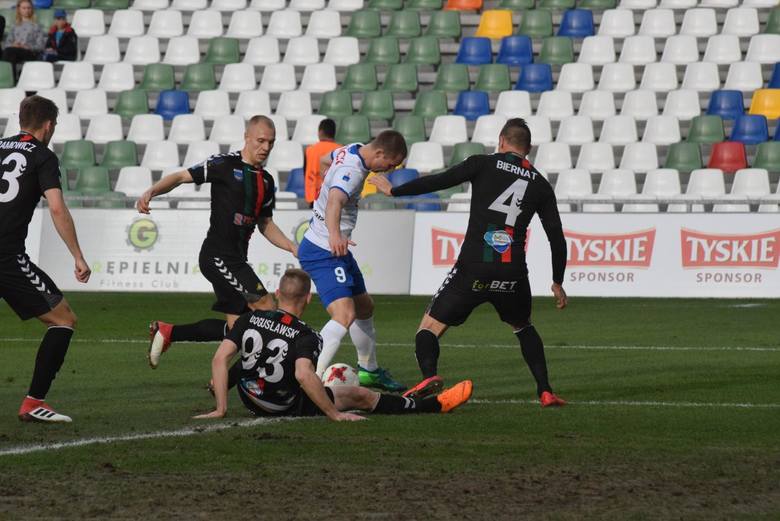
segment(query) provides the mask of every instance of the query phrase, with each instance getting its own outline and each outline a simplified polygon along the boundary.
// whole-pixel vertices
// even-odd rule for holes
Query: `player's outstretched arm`
[[[57,231],[61,238],[68,248],[74,259],[75,265],[74,273],[76,278],[79,282],[86,283],[89,279],[91,271],[84,257],[79,244],[74,222],[70,213],[65,203],[61,189],[57,188],[52,188],[45,191],[44,195],[47,200],[51,217]]]
[[[334,403],[328,397],[321,380],[316,374],[314,364],[307,358],[298,358],[295,363],[295,376],[303,390],[307,395],[328,418],[334,421],[359,421],[364,420],[367,418],[356,414],[341,412],[337,409]]]
[[[477,156],[473,156],[453,167],[438,174],[423,176],[393,188],[388,179],[382,175],[372,176],[367,183],[375,185],[380,192],[388,196],[400,197],[424,194],[446,189],[471,180],[479,171]]]
[[[152,198],[169,192],[181,184],[194,182],[192,176],[188,170],[181,171],[172,173],[162,178],[140,196],[136,204],[139,213],[150,214],[150,203]]]
[[[331,252],[336,256],[343,256],[347,255],[349,245],[355,245],[355,243],[343,236],[340,227],[342,210],[349,198],[347,194],[342,190],[338,188],[331,188],[328,194],[325,219],[328,231],[328,235]]]
[[[212,371],[213,387],[216,403],[216,409],[209,413],[194,416],[195,419],[202,419],[221,418],[225,416],[227,411],[228,393],[228,366],[230,361],[237,351],[237,346],[231,339],[224,339],[215,354],[212,360]]]
[[[258,228],[265,238],[275,246],[281,249],[288,251],[297,257],[297,245],[287,237],[273,220],[271,217],[265,217],[259,219]]]

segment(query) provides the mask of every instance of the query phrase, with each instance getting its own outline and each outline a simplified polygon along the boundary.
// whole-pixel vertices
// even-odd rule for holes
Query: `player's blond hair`
[[[298,301],[307,298],[311,289],[311,278],[305,271],[295,268],[287,270],[281,278],[279,285],[279,295],[281,299],[288,301]]]

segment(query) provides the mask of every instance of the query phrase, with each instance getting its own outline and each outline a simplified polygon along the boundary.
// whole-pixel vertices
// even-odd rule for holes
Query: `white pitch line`
[[[12,447],[0,450],[0,456],[22,455],[31,453],[102,444],[107,444],[119,442],[194,436],[192,435],[215,432],[236,428],[251,427],[261,425],[266,425],[288,421],[299,420],[303,418],[289,417],[279,418],[258,418],[228,423],[213,424],[200,427],[190,427],[177,430],[164,431],[103,437],[86,438],[61,442]]]
[[[613,401],[587,400],[585,401],[566,401],[570,405],[599,406],[623,406],[646,407],[664,407],[687,408],[726,408],[749,409],[773,409],[780,408],[780,404],[774,403],[729,403],[707,402],[675,402],[653,401]],[[534,400],[518,400],[514,399],[502,400],[485,400],[478,399],[471,400],[467,403],[490,405],[505,404],[520,404],[524,405],[529,404],[538,405],[538,401]]]
[[[689,346],[643,346],[611,345],[545,345],[545,349],[576,350],[660,351],[700,351],[704,352],[713,351],[780,352],[780,348],[743,346],[719,346],[711,347]],[[106,344],[148,344],[149,340],[141,339],[89,339],[77,338],[70,341],[77,343]],[[520,344],[454,344],[442,343],[443,348],[485,348],[518,349]],[[18,342],[39,343],[41,338],[4,338],[0,337],[0,342]],[[381,347],[404,347],[411,348],[414,344],[408,343],[382,342],[376,344]],[[216,345],[216,342],[195,342],[184,341],[176,343],[187,344],[193,344]]]

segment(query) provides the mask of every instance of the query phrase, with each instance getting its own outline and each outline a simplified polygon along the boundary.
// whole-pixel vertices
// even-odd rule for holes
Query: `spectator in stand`
[[[311,208],[315,200],[318,198],[321,186],[323,182],[325,169],[322,168],[321,159],[325,156],[330,154],[334,150],[343,146],[335,142],[336,126],[334,120],[330,119],[325,119],[320,122],[318,129],[318,136],[319,142],[309,146],[305,149],[304,166],[304,176],[305,198]]]
[[[46,36],[43,30],[36,22],[33,5],[30,0],[18,0],[16,8],[16,20],[6,36],[2,59],[11,63],[15,79],[18,78],[17,64],[22,64],[27,61],[34,61],[39,59],[41,53],[44,49],[46,41]]]
[[[63,9],[57,9],[54,13],[54,22],[49,30],[46,47],[42,55],[42,59],[49,62],[62,61],[75,61],[77,57],[77,36],[71,25],[67,22],[67,12]]]

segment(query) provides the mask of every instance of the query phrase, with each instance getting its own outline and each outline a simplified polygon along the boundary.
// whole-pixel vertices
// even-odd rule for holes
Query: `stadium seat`
[[[457,56],[455,62],[470,65],[479,65],[492,63],[492,52],[490,39],[477,37],[464,37],[461,41]]]
[[[446,211],[451,212],[470,212],[470,207],[471,193],[452,193],[449,197],[452,201],[447,206]]]
[[[581,169],[572,169],[569,167],[560,170],[554,190],[555,194],[558,199],[571,199],[583,198],[592,195],[592,186],[591,175],[587,170]],[[572,212],[571,204],[567,203],[559,203],[558,208],[560,212]],[[538,161],[536,165],[538,168]]]
[[[84,138],[98,144],[105,144],[111,141],[123,140],[123,131],[121,117],[116,114],[104,114],[98,115],[91,118]]]
[[[776,119],[780,118],[780,88],[775,89],[760,89],[754,92],[750,107],[749,114],[763,115],[768,119]]]
[[[556,137],[556,141],[570,145],[582,145],[586,143],[590,143],[594,141],[594,135],[592,121],[587,116],[569,116],[561,120],[558,132]]]
[[[375,65],[370,63],[361,63],[352,65],[346,69],[346,74],[340,88],[350,92],[359,92],[372,91],[378,88],[376,69]]]
[[[103,11],[98,9],[77,9],[73,15],[71,21],[71,25],[79,37],[88,38],[105,34],[105,21],[103,15]]]
[[[747,52],[745,56],[745,61],[757,62],[763,64],[774,64],[780,61],[780,34],[760,34],[751,37]]]
[[[232,13],[231,19],[227,30],[224,36],[241,39],[252,39],[263,35],[263,28],[261,15],[259,11],[251,10],[239,10]],[[316,27],[316,22],[311,23]],[[338,14],[334,12],[326,11],[326,12]],[[340,22],[338,28],[340,33]],[[311,18],[314,19],[314,14]]]
[[[735,175],[731,190],[731,196],[763,197],[771,195],[770,183],[768,173],[765,169],[751,168],[745,168],[737,171]],[[775,212],[779,211],[777,205],[765,204],[759,206],[758,212]],[[749,205],[734,205],[739,206],[733,210],[746,212],[749,211]]]
[[[675,65],[671,63],[653,63],[646,65],[640,85],[641,89],[651,90],[657,92],[668,92],[678,88],[678,83]]]
[[[409,64],[430,65],[438,65],[441,61],[441,53],[438,38],[430,36],[423,36],[411,40],[406,55],[403,62]]]
[[[127,135],[127,139],[142,144],[147,144],[164,140],[164,127],[162,117],[156,114],[141,114],[133,117],[131,121],[130,127]]]
[[[741,142],[747,145],[755,145],[769,140],[769,134],[767,120],[766,116],[760,115],[741,115],[737,117],[731,134],[731,141]]]
[[[407,145],[411,146],[414,143],[426,141],[425,122],[424,118],[416,115],[405,115],[401,116],[397,116],[393,121],[393,129],[404,135]]]
[[[263,12],[271,12],[283,9],[286,7],[286,0],[251,0],[249,8],[255,10]],[[355,0],[345,0],[350,2]]]
[[[399,10],[403,8],[403,0],[368,0],[368,5],[366,6],[370,9],[389,11]]]
[[[283,62],[298,66],[303,66],[320,62],[320,56],[317,38],[309,36],[303,36],[289,39]]]
[[[654,9],[656,6],[657,0],[620,0],[619,8],[641,10]]]
[[[525,120],[531,132],[531,142],[534,147],[543,143],[549,143],[553,141],[551,124],[549,119],[543,116],[527,116]]]
[[[301,198],[305,197],[305,185],[304,172],[303,168],[295,168],[290,171],[285,189],[286,191],[295,193],[297,197]]]
[[[376,10],[363,10],[352,13],[348,27],[346,32],[346,36],[369,39],[370,38],[376,38],[380,36],[382,31],[380,16],[380,12]]]
[[[593,71],[591,65],[584,63],[567,63],[562,66],[556,87],[557,90],[566,90],[572,92],[589,93],[589,91],[594,91],[595,85],[593,77]]]
[[[225,64],[238,63],[240,60],[239,43],[237,39],[225,37],[217,37],[209,40],[208,47],[204,61],[205,63],[218,64]],[[287,44],[289,48],[290,43]]]
[[[145,66],[143,76],[139,88],[148,91],[153,91],[172,90],[175,88],[174,73],[173,65],[152,63]]]
[[[230,103],[228,93],[222,90],[208,90],[199,92],[193,113],[199,116],[205,120],[213,120],[220,116],[230,114]]]
[[[115,186],[115,191],[124,193],[128,197],[139,197],[153,184],[153,180],[151,170],[145,167],[137,166],[127,166],[120,169]]]
[[[665,168],[674,170],[685,173],[689,173],[694,170],[699,169],[703,167],[703,163],[701,151],[698,144],[689,142],[679,142],[671,145],[668,152],[664,166]]]
[[[14,74],[12,67],[10,63],[5,61],[0,61],[0,88],[6,89],[13,88],[15,84]]]
[[[419,173],[417,170],[409,168],[401,168],[393,171],[388,174],[387,178],[391,183],[393,187],[399,186],[413,180],[419,178]]]
[[[308,12],[319,11],[325,9],[325,0],[291,0],[288,8],[298,11]]]
[[[518,80],[515,86],[515,90],[524,90],[530,92],[542,92],[548,90],[552,90],[553,86],[552,81],[552,70],[550,64],[528,64],[521,68],[521,72]]]
[[[758,145],[756,155],[752,167],[765,169],[771,172],[776,172],[780,171],[780,141],[774,141],[772,142],[765,142]]]
[[[430,172],[443,169],[445,165],[444,162],[442,146],[438,143],[430,142],[416,142],[410,146],[405,168],[415,169],[422,174],[430,173]]]
[[[587,116],[596,121],[602,121],[612,116],[616,115],[616,109],[614,97],[612,93],[607,91],[592,90],[584,92],[578,110],[578,114]]]
[[[60,114],[66,114],[70,112],[67,99],[67,93],[62,89],[56,88],[54,89],[45,89],[37,92],[37,95],[44,97],[54,102],[58,109]],[[18,103],[11,112],[12,114],[16,115],[20,109]]]
[[[527,64],[533,62],[533,48],[531,38],[521,35],[515,35],[513,36],[508,36],[502,39],[496,61],[496,63],[503,64],[510,66]]]
[[[683,121],[688,121],[701,114],[699,95],[696,91],[685,89],[679,89],[668,93],[663,110],[663,115],[669,115],[674,116]]]
[[[607,63],[602,69],[598,85],[598,89],[615,93],[628,93],[627,95],[636,88],[636,83],[633,65],[626,63]]]
[[[270,114],[271,110],[270,97],[268,93],[260,90],[240,91],[234,110],[234,114],[240,116],[246,120],[257,114]]]
[[[500,0],[498,3],[498,8],[511,10],[518,11],[522,11],[529,10],[534,8],[535,0]]]
[[[524,35],[533,38],[541,38],[553,35],[553,25],[551,12],[547,10],[527,10],[523,14],[516,34]]]
[[[576,164],[576,168],[587,170],[592,173],[603,172],[615,168],[615,162],[613,148],[611,144],[607,143],[584,143],[580,149],[579,155]]]
[[[780,89],[780,63],[776,63],[773,69],[772,75],[767,87],[771,89]],[[760,72],[760,64],[759,66],[759,74]],[[760,78],[760,73],[759,76]]]
[[[186,91],[170,90],[160,91],[155,112],[160,115],[166,120],[172,120],[176,115],[189,113],[189,97]]]
[[[441,0],[407,0],[404,5],[404,9],[410,10],[427,11],[437,11],[441,9],[443,1]]]
[[[706,47],[703,59],[705,62],[709,62],[721,65],[736,63],[742,61],[739,38],[735,35],[722,34],[710,37]]]
[[[632,170],[636,172],[646,172],[658,168],[658,157],[656,145],[650,143],[641,142],[637,143],[630,143],[626,145],[621,159],[619,168]]]
[[[693,90],[699,92],[709,92],[720,88],[720,79],[718,67],[715,63],[705,62],[689,63],[686,68],[681,87],[682,89]]]
[[[572,9],[564,12],[560,24],[557,34],[559,36],[565,36],[573,38],[584,38],[595,34],[593,15],[592,11],[585,9]]]
[[[26,91],[36,91],[46,89],[54,88],[54,71],[51,63],[45,62],[30,61],[24,63],[16,86]]]
[[[462,91],[458,96],[453,114],[462,116],[471,121],[475,120],[480,116],[490,114],[489,99],[488,93],[483,91]]]
[[[138,155],[135,141],[118,140],[106,143],[103,157],[100,166],[110,169],[120,169],[129,166],[136,166],[138,163]]]
[[[197,91],[214,90],[216,87],[216,78],[213,64],[208,63],[188,64],[184,71],[183,77],[179,88],[188,92]]]
[[[295,168],[302,168],[304,159],[303,150],[301,144],[293,141],[278,141],[275,145],[270,154],[267,162],[267,166],[278,171],[289,171]]]
[[[652,143],[659,146],[666,146],[682,141],[679,123],[675,116],[666,115],[664,116],[656,116],[652,117],[647,120],[643,136],[641,141]]]
[[[597,196],[606,197],[624,198],[633,196],[637,194],[637,189],[635,176],[633,171],[625,169],[609,169],[604,172],[601,178],[597,192]],[[615,204],[609,203],[592,203],[590,204],[583,204],[582,212],[615,212]]]
[[[288,39],[297,37],[302,35],[302,30],[301,17],[299,11],[287,10],[272,11],[266,31],[267,35],[283,39]]]
[[[560,65],[572,62],[574,61],[574,52],[572,39],[567,37],[559,36],[551,36],[543,39],[541,48],[537,60],[538,62],[553,65]]]
[[[151,11],[167,9],[169,6],[169,0],[133,0],[133,8],[138,10],[145,11]]]
[[[369,142],[371,138],[370,123],[368,117],[361,115],[352,115],[343,117],[337,126],[336,142],[346,144],[356,142],[365,143]]]
[[[560,90],[542,92],[537,107],[536,114],[547,118],[554,121],[562,120],[566,118],[574,115],[574,108],[572,95],[571,92]]]
[[[532,114],[531,103],[529,94],[524,91],[506,91],[499,93],[496,103],[494,113],[507,118],[514,117],[521,117],[526,118]]]
[[[420,36],[421,32],[420,16],[417,11],[407,10],[399,10],[392,13],[385,35],[401,39],[408,39]]]
[[[319,106],[319,113],[337,121],[346,116],[352,115],[353,111],[353,106],[351,94],[345,90],[335,90],[337,91],[328,92],[324,94]]]
[[[780,9],[778,9],[778,5],[774,3],[774,6],[770,13],[763,32],[769,34],[773,34],[777,35],[780,34]]]
[[[327,63],[319,63],[306,66],[300,84],[300,89],[315,93],[324,93],[337,89],[336,71],[334,65]]]
[[[249,40],[244,56],[243,63],[254,65],[266,65],[280,63],[280,56],[279,42],[276,37],[268,36],[261,36]]]
[[[163,63],[177,66],[183,66],[200,62],[200,54],[198,40],[190,36],[179,36],[170,39],[163,59]]]
[[[447,0],[445,7],[445,9],[451,10],[468,11],[477,11],[481,9],[483,4],[483,0]]]
[[[360,52],[357,38],[351,37],[340,37],[329,40],[323,60],[324,63],[328,63],[337,66],[347,66],[360,63]]]
[[[734,35],[743,38],[752,36],[759,33],[759,24],[758,11],[752,7],[737,8],[729,9],[726,14],[721,31],[722,34]]]
[[[579,63],[588,63],[594,65],[603,65],[615,62],[615,55],[614,42],[611,36],[590,36],[583,40],[578,59]]]
[[[605,120],[599,138],[599,142],[603,142],[615,145],[626,145],[638,141],[638,136],[636,127],[636,123],[633,117],[627,115],[611,116]]]
[[[761,64],[752,62],[739,62],[730,64],[724,87],[725,89],[749,92],[759,89],[763,86],[763,79],[761,69]]]
[[[725,185],[722,171],[715,169],[705,169],[695,170],[691,173],[686,190],[686,195],[696,195],[708,198],[716,198],[725,195]],[[704,205],[694,204],[691,209],[692,212],[704,212]]]
[[[319,141],[318,136],[318,128],[321,121],[325,119],[325,116],[319,115],[310,115],[301,117],[297,120],[293,134],[292,140],[301,143],[304,147],[315,143]],[[289,186],[286,190],[290,191]]]
[[[438,69],[433,89],[448,92],[458,92],[470,89],[470,83],[468,67],[464,64],[456,64],[442,64]]]
[[[451,147],[458,143],[468,141],[468,135],[467,131],[466,120],[463,116],[455,115],[445,115],[443,116],[438,116],[434,121],[429,139],[430,141],[439,143],[444,147]]]
[[[416,201],[407,204],[403,207],[406,209],[422,212],[439,212],[442,208],[439,195],[435,193],[428,193],[411,197]]]
[[[244,137],[245,127],[244,118],[238,115],[222,115],[215,119],[214,123],[209,135],[209,141],[223,145],[229,145],[233,143],[240,142]]]
[[[726,141],[728,142],[715,143],[712,147],[711,155],[708,163],[707,168],[715,168],[727,173],[733,173],[740,169],[747,167],[747,161],[745,147],[743,143]]]
[[[681,194],[679,174],[676,170],[669,168],[651,170],[646,174],[642,192],[642,196],[652,196],[666,198],[673,198]],[[659,204],[651,203],[653,204],[638,204],[624,205],[623,212],[659,212]],[[684,205],[677,205],[669,204],[669,211],[674,211],[678,209],[685,211]]]
[[[180,168],[177,143],[169,141],[155,141],[147,144],[141,162],[141,166],[154,170],[161,170],[169,168]]]
[[[690,35],[674,35],[666,38],[663,53],[660,61],[677,65],[685,65],[691,63],[698,62],[699,58],[698,45],[695,37]]]
[[[159,40],[155,37],[151,36],[139,36],[130,39],[127,46],[123,62],[134,65],[146,65],[160,62]]]
[[[98,85],[98,87],[108,92],[118,92],[133,89],[135,85],[134,74],[132,65],[127,63],[114,63],[104,65]]]
[[[509,70],[508,66],[501,64],[488,64],[480,67],[478,77],[473,89],[490,92],[499,92],[511,89],[511,83]]]
[[[15,114],[18,114],[19,110],[19,105],[26,96],[24,90],[17,88],[4,88],[0,90],[0,117],[8,118]]]
[[[431,15],[427,28],[425,30],[425,35],[432,36],[439,38],[460,38],[462,30],[459,13],[454,11],[434,11]]]
[[[78,116],[71,114],[60,114],[58,117],[58,122],[51,140],[51,143],[55,144],[61,144],[67,141],[82,139],[81,124]],[[14,120],[18,126],[18,119],[13,119],[9,120],[9,123]]]
[[[95,116],[103,115],[108,113],[108,105],[106,93],[99,89],[84,90],[77,91],[73,104],[71,112],[83,119],[90,119]]]
[[[65,62],[60,73],[59,83],[58,87],[63,90],[74,91],[92,89],[95,87],[94,70],[93,64],[88,62]]]
[[[413,64],[405,63],[401,64],[394,64],[389,66],[382,89],[392,92],[416,92],[418,88],[417,75],[417,66]]]
[[[641,22],[637,34],[662,39],[670,37],[676,34],[676,27],[673,10],[667,9],[649,9],[643,13]]]
[[[511,35],[513,30],[512,17],[512,12],[509,10],[487,10],[482,13],[475,35],[477,37],[484,37],[492,39],[499,39]]]
[[[108,169],[101,166],[90,166],[79,170],[74,189],[80,192],[84,195],[102,195],[111,191],[110,186],[109,174]]]
[[[682,22],[680,30],[680,35],[690,35],[696,37],[703,38],[712,36],[718,33],[718,23],[717,25],[715,10],[710,8],[697,8],[686,10]]]
[[[657,57],[655,47],[655,43],[653,37],[645,35],[638,35],[625,38],[621,52],[618,61],[623,64],[640,65],[645,65],[656,62]]]
[[[289,121],[295,121],[301,117],[312,114],[312,110],[311,97],[309,92],[301,90],[290,91],[282,92],[278,100],[275,113],[282,116]]]
[[[96,165],[96,159],[94,143],[86,140],[65,141],[62,154],[60,160],[61,167],[65,170],[78,170],[87,167]]]
[[[711,144],[725,140],[725,136],[723,122],[720,116],[710,115],[703,115],[692,118],[691,127],[688,134],[687,141],[695,143]]]
[[[269,117],[274,124],[276,132],[276,142],[287,141],[289,140],[289,134],[286,120],[282,117],[278,115],[273,115]],[[243,139],[239,147],[234,147],[234,149],[238,149],[243,146]]]
[[[222,13],[216,10],[201,10],[193,12],[190,21],[187,32],[187,36],[192,36],[201,39],[208,39],[220,37],[223,33],[222,17]]]
[[[538,0],[537,9],[564,10],[573,9],[575,5],[575,0]]]
[[[164,9],[162,10],[153,10],[148,29],[146,33],[149,36],[168,39],[184,35],[183,21],[181,12],[177,10]]]
[[[172,0],[171,8],[180,10],[185,11],[194,11],[206,9],[207,5],[207,0]]]
[[[446,115],[448,112],[447,98],[444,92],[438,91],[421,91],[416,98],[413,110],[413,114],[427,119],[433,119],[440,115]]]
[[[291,64],[272,64],[266,66],[260,84],[260,89],[271,93],[295,90],[297,86],[295,70]]]
[[[740,91],[730,90],[719,90],[712,93],[707,110],[707,114],[720,116],[722,119],[727,120],[735,119],[744,113],[744,108],[742,94]]]
[[[206,139],[203,119],[199,115],[193,114],[179,114],[173,118],[168,135],[168,140],[178,144],[188,144],[193,142],[202,141]]]
[[[616,39],[622,39],[634,35],[635,31],[633,12],[629,10],[619,9],[608,9],[602,13],[601,21],[599,25],[597,34],[605,36],[610,36]]]
[[[232,63],[224,66],[218,89],[230,92],[240,92],[255,89],[256,85],[255,80],[255,71],[253,66],[248,63]]]
[[[341,21],[340,12],[329,9],[327,10],[318,10],[311,13],[306,29],[305,35],[321,39],[329,39],[341,36]]]
[[[390,121],[394,118],[395,112],[394,108],[392,92],[385,90],[371,91],[363,93],[363,97],[359,111],[359,114],[365,116],[371,120],[383,120]]]
[[[533,164],[545,174],[560,172],[572,168],[572,161],[570,148],[567,144],[555,142],[540,143],[536,149]]]
[[[502,115],[490,114],[488,115],[480,116],[476,121],[472,136],[472,144],[480,144],[489,147],[498,147],[498,142],[499,134],[508,119]]]

